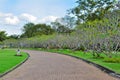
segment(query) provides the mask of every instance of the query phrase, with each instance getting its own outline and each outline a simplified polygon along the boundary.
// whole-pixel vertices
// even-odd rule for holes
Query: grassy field
[[[104,58],[96,58],[92,56],[90,52],[85,53],[81,51],[74,51],[74,52],[68,49],[51,49],[49,50],[45,49],[41,49],[37,48],[39,49],[33,49],[36,50],[40,50],[44,51],[53,52],[64,54],[66,54],[78,57],[82,58],[95,63],[107,68],[116,72],[116,73],[120,73],[120,63],[119,63],[105,62],[105,61],[107,57],[104,55],[100,55]],[[116,56],[119,58],[120,60],[120,56]]]
[[[28,56],[28,55],[23,52],[21,52],[22,56],[14,56],[17,52],[15,50],[5,49],[0,49],[0,74],[2,74],[6,72],[7,71],[11,70],[13,68],[17,65],[24,61]]]

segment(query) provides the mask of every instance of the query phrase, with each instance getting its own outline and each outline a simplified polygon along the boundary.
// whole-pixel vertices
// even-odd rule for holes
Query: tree
[[[96,19],[100,19],[99,20],[103,18],[104,14],[112,10],[114,6],[114,3],[117,1],[115,0],[78,0],[76,3],[78,4],[75,8],[71,9],[70,12],[71,13],[75,16],[77,17],[77,23],[79,24],[81,22],[85,22],[91,20],[92,21]]]
[[[18,39],[19,35],[13,34],[15,35],[10,35],[9,38],[16,39]]]
[[[6,35],[5,31],[0,31],[0,41],[2,41],[6,39],[7,37],[7,33]]]
[[[29,24],[25,24],[25,26],[23,28],[23,34],[20,36],[24,37],[28,37],[28,38],[39,35],[48,35],[53,33],[54,31],[51,27],[51,26],[44,24],[36,24],[36,25],[32,23],[27,23]]]
[[[51,27],[51,26],[44,24],[36,24],[34,27],[34,35],[49,35],[53,33],[54,31]]]
[[[67,33],[71,30],[70,29],[59,22],[57,21],[51,23],[52,27],[55,31],[56,32],[59,34],[60,33]]]
[[[68,15],[67,15],[62,18],[61,19],[61,24],[69,28],[69,29],[73,29],[75,25],[76,20],[75,19],[75,18]]]
[[[28,23],[26,24],[25,24],[22,31],[23,31],[23,35],[22,33],[21,37],[28,37],[28,38],[33,36],[33,28],[35,24],[33,23]]]
[[[67,15],[65,17],[57,19],[56,21],[51,23],[53,29],[58,33],[71,33],[72,32],[75,25],[75,18]]]
[[[120,0],[119,0],[116,5],[117,8],[120,9]]]

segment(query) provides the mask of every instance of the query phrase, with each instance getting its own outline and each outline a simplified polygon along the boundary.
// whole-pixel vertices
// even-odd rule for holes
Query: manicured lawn
[[[18,64],[19,64],[25,60],[28,56],[28,55],[23,52],[21,52],[22,56],[13,56],[17,53],[16,52],[15,50],[5,49],[0,49],[0,74],[4,73],[4,72],[8,71],[13,68]]]
[[[95,63],[105,67],[118,73],[120,73],[120,63],[115,63],[105,62],[105,60],[106,56],[104,55],[101,56],[105,58],[95,58],[89,53],[91,52],[87,53],[89,52],[85,53],[81,51],[74,51],[74,52],[68,49],[58,49],[60,50],[56,49],[49,49],[51,50],[43,49],[33,49],[36,50],[41,50],[46,51],[59,53],[63,54],[67,54],[78,57],[82,58]],[[120,56],[119,57],[120,59]]]

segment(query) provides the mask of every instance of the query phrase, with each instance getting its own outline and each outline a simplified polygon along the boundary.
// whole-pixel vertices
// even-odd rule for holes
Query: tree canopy
[[[0,31],[0,41],[2,41],[6,39],[7,37],[7,35],[5,31]]]
[[[75,27],[75,18],[67,15],[62,18],[59,18],[55,21],[51,23],[53,29],[58,33],[71,33],[72,32],[74,27]]]
[[[51,28],[51,26],[44,24],[36,24],[36,25],[32,23],[28,23],[24,25],[23,30],[23,35],[22,33],[21,37],[29,37],[27,38],[39,35],[46,35],[51,34],[55,31]]]
[[[70,10],[70,14],[71,13],[75,16],[77,17],[77,23],[84,22],[91,20],[92,21],[96,19],[100,19],[99,20],[103,18],[104,14],[112,10],[115,4],[116,0],[77,0],[76,4],[77,2],[78,5],[74,8]]]

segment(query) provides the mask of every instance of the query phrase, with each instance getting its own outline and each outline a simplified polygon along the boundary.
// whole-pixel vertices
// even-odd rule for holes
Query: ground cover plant
[[[21,51],[22,56],[15,56],[16,53],[18,53],[14,50],[6,49],[0,49],[0,74],[2,74],[10,70],[16,66],[17,65],[24,61],[28,56],[26,53],[22,52]]]

